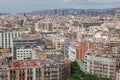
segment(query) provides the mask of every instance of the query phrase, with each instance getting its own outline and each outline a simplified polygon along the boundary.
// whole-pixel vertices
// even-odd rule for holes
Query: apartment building
[[[47,39],[51,41],[54,46],[57,50],[62,51],[64,48],[65,38],[62,36],[58,34],[55,34],[55,35],[47,37]]]
[[[38,21],[39,22],[35,23],[35,30],[38,32],[51,31],[53,31],[54,26],[55,28],[55,23],[48,21],[40,21],[42,22]]]
[[[69,53],[68,51],[69,58],[72,62],[73,61],[77,59],[79,59],[83,61],[84,59],[85,54],[87,50],[91,49],[95,49],[94,45],[95,44],[91,42],[87,42],[83,41],[84,42],[75,41],[74,43],[73,41],[69,47]]]
[[[19,60],[29,59],[33,60],[37,59],[37,57],[33,49],[27,48],[23,49],[25,48],[19,48],[21,49],[17,49],[16,54],[16,59]]]
[[[120,80],[120,71],[119,69],[116,73],[116,80]]]
[[[9,80],[10,78],[9,73],[10,75],[9,70],[9,65],[7,64],[10,64],[6,61],[2,59],[0,59],[0,80]]]
[[[19,36],[24,32],[15,31],[11,31],[13,32],[0,32],[0,47],[3,48],[11,48],[12,46],[12,42],[13,38],[17,37],[21,37]]]
[[[120,54],[120,45],[119,40],[112,40],[110,41],[109,42],[111,49],[112,47],[113,54],[118,55]]]
[[[42,45],[43,43],[43,41],[39,39],[40,38],[35,35],[29,35],[27,36],[16,38],[13,39],[12,50],[13,59],[17,59],[17,54],[15,53],[18,53],[17,50],[19,51],[19,49],[24,48],[24,50],[31,47],[31,48],[37,46],[38,45]]]
[[[25,60],[21,61],[23,60],[12,61],[8,64],[11,65],[6,69],[1,69],[0,72],[0,80],[66,80],[66,79],[70,74],[70,63],[68,59],[63,60],[59,61],[56,61],[51,59],[47,59],[43,61],[33,60]]]
[[[103,77],[112,78],[110,79],[114,80],[116,76],[116,64],[117,60],[116,62],[116,57],[112,55],[108,54],[103,54],[99,53],[95,54],[97,53],[95,52],[90,51],[85,54],[84,62],[84,66],[85,72],[90,74],[97,75],[99,77]]]
[[[56,49],[59,50],[63,50],[64,48],[64,38],[60,36],[57,37],[52,40],[52,41],[55,46]],[[58,39],[58,37],[59,37],[59,38]]]

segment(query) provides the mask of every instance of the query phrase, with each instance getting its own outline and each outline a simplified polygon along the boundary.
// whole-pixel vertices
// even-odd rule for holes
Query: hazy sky
[[[106,8],[120,7],[120,0],[0,0],[0,12],[7,12],[14,13],[23,12],[27,12],[37,10],[51,9],[66,8],[72,8],[87,9],[96,9],[100,8],[98,9],[103,8],[101,9]]]

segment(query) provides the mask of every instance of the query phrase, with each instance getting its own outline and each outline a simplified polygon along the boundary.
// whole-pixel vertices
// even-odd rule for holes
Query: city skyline
[[[53,9],[68,8],[83,9],[98,9],[113,8],[120,7],[120,0],[106,0],[102,1],[98,0],[50,0],[52,1],[44,0],[45,1],[41,0],[23,0],[25,1],[21,0],[0,0],[0,12],[3,13],[18,13],[25,12],[29,12],[37,10],[44,10]]]

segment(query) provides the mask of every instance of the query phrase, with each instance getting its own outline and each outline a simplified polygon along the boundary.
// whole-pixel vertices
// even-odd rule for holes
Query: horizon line
[[[111,9],[115,9],[120,8],[120,7],[113,7],[109,8],[57,8],[45,9],[33,10],[26,12],[22,11],[24,12],[0,12],[0,14],[13,14],[11,13],[16,14],[22,14],[29,13],[37,11],[42,11],[49,10],[53,10],[58,9],[56,10],[65,9],[73,9],[86,10],[102,10]]]

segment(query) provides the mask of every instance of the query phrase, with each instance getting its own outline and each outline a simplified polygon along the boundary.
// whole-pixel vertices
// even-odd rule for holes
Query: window
[[[70,53],[75,54],[75,52],[71,50]]]

